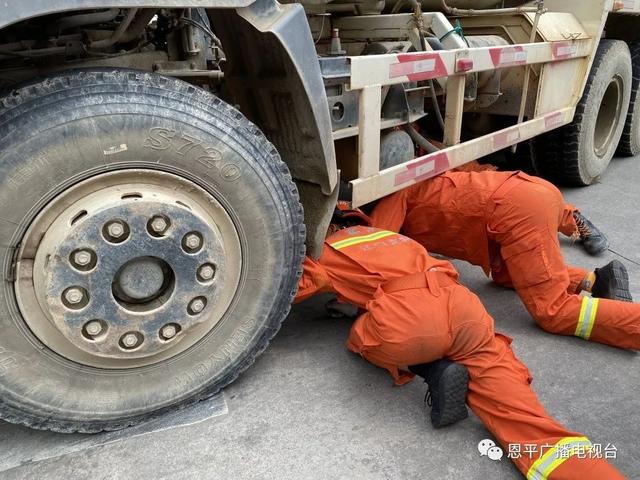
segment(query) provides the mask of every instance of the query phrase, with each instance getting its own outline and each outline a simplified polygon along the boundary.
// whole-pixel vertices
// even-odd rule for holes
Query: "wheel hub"
[[[169,275],[165,273],[169,267],[167,263],[157,258],[151,257],[139,257],[131,260],[124,264],[115,277],[115,281],[113,285],[114,297],[123,302],[133,302],[146,303],[163,294],[163,287],[168,289],[170,280]]]
[[[36,220],[37,229],[29,229],[34,234],[46,227],[46,233],[37,246],[32,264],[33,290],[19,288],[24,282],[18,282],[18,297],[27,323],[43,342],[64,355],[87,364],[118,367],[154,363],[156,359],[175,355],[205,336],[222,317],[232,300],[239,278],[240,266],[239,241],[231,220],[218,202],[202,189],[175,175],[145,171],[144,182],[131,182],[131,174],[139,179],[139,170],[105,175],[87,181],[81,190],[89,193],[69,202],[70,198],[55,199],[43,217],[56,217],[50,222],[42,218]],[[37,305],[41,315],[33,315]]]

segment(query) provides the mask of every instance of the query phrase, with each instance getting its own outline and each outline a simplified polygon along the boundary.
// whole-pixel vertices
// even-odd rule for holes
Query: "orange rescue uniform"
[[[398,385],[408,382],[414,376],[401,370],[401,366],[414,365],[446,358],[466,366],[470,376],[467,403],[508,452],[509,445],[535,444],[540,454],[512,459],[528,480],[596,480],[625,478],[603,458],[589,458],[588,449],[591,443],[584,435],[567,430],[547,414],[530,386],[531,378],[529,371],[516,357],[510,347],[511,339],[494,332],[493,320],[475,295],[458,283],[456,271],[450,263],[430,257],[422,246],[406,237],[389,231],[359,226],[342,230],[328,237],[319,261],[306,257],[296,300],[300,301],[319,292],[335,292],[340,300],[367,309],[355,322],[351,329],[347,344],[348,348],[376,365],[387,369]]]
[[[579,286],[589,272],[564,263],[557,232],[572,236],[577,229],[573,215],[575,208],[565,204],[560,191],[547,181],[518,172],[450,172],[414,185],[382,199],[371,214],[372,225],[396,232],[401,231],[431,251],[479,265],[499,285],[515,288],[528,311],[542,328],[553,333],[578,336],[584,339],[624,348],[640,349],[640,304],[579,296]]]

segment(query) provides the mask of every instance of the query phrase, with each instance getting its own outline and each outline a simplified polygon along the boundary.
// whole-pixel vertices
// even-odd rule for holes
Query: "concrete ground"
[[[387,374],[346,351],[344,344],[350,322],[326,318],[321,298],[296,307],[266,353],[221,396],[185,412],[127,431],[93,436],[52,434],[0,423],[0,479],[201,479],[228,478],[237,479],[477,479],[490,480],[522,478],[507,458],[497,461],[478,455],[477,442],[491,436],[474,416],[448,429],[433,431],[422,408],[424,385],[417,381],[400,388],[393,387]],[[513,292],[492,286],[479,269],[457,262],[464,283],[479,295],[496,321],[497,329],[513,337],[516,352],[534,374],[534,387],[550,413],[570,428],[588,435],[593,442],[617,447],[617,459],[611,461],[630,479],[640,479],[639,405],[640,359],[636,354],[572,338],[549,335],[537,328]],[[595,259],[586,255],[579,245],[562,245],[569,262],[591,268],[623,255],[631,277],[632,293],[640,300],[640,226],[638,222],[640,159],[616,159],[602,183],[587,189],[564,190],[568,201],[576,204],[609,235],[614,252]]]

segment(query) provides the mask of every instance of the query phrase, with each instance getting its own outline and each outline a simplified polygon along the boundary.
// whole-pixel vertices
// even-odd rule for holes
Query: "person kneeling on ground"
[[[372,363],[388,370],[397,385],[408,383],[416,374],[427,377],[431,388],[442,383],[438,377],[449,376],[449,365],[428,371],[430,363],[443,358],[468,370],[467,403],[506,450],[510,444],[534,444],[546,453],[537,459],[524,456],[512,460],[526,477],[559,480],[613,480],[625,478],[605,459],[575,454],[590,448],[591,442],[583,435],[566,429],[546,413],[530,386],[531,376],[526,366],[519,361],[510,347],[511,339],[494,331],[494,322],[475,295],[458,283],[458,274],[449,262],[430,257],[420,244],[400,234],[352,223],[364,223],[365,214],[340,211],[335,215],[319,261],[306,256],[296,302],[321,292],[335,292],[340,300],[366,310],[353,324],[347,342],[348,348]],[[453,372],[452,387],[463,391],[467,375]],[[439,394],[433,401],[447,400]]]
[[[481,266],[496,284],[515,289],[530,314],[543,329],[552,333],[577,336],[584,339],[624,348],[640,350],[640,304],[632,303],[627,272],[623,264],[616,260],[593,272],[564,264],[557,233],[580,237],[595,252],[607,248],[608,243],[604,237],[576,208],[566,204],[559,190],[547,181],[518,172],[466,172],[452,171],[415,184],[378,201],[371,214],[372,226],[402,233],[417,241],[430,251]],[[579,295],[584,291],[592,295]]]

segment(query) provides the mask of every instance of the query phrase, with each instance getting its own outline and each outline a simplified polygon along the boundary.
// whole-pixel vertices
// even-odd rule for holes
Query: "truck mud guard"
[[[226,56],[225,77],[231,100],[259,127],[277,148],[299,186],[305,208],[305,222],[307,229],[307,246],[310,254],[319,254],[335,200],[338,177],[327,98],[313,39],[303,8],[300,4],[282,5],[273,0],[259,0],[250,6],[232,11],[209,11],[224,46]]]

